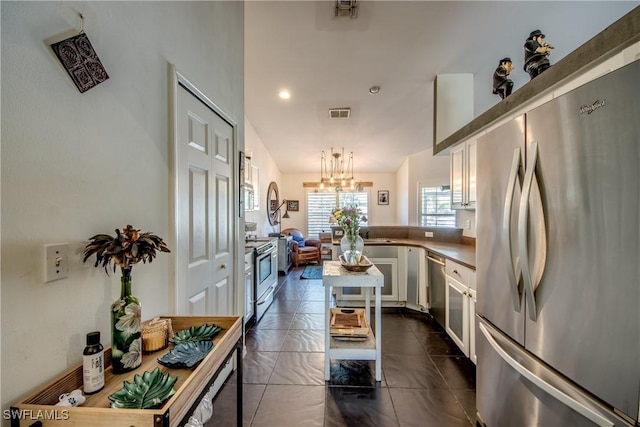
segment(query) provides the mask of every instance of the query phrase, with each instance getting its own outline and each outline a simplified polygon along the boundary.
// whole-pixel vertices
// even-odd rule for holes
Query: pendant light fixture
[[[353,172],[354,161],[353,156],[353,152],[350,152],[345,169],[345,159],[344,148],[338,151],[331,148],[329,162],[327,166],[327,156],[324,150],[321,153],[320,189],[326,189],[340,191],[349,184],[350,189],[355,189],[355,180]]]

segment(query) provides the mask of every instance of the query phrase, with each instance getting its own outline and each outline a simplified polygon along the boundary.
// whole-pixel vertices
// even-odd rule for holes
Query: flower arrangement
[[[351,240],[356,238],[359,234],[359,224],[362,213],[358,207],[354,206],[337,208],[332,211],[332,214],[338,224],[344,231],[347,238]]]
[[[117,267],[120,267],[124,277],[130,276],[132,267],[141,261],[144,263],[150,262],[155,258],[157,251],[164,252],[170,252],[163,239],[156,235],[148,232],[142,233],[138,229],[134,229],[130,224],[121,230],[115,229],[116,237],[104,234],[99,234],[89,238],[90,242],[84,247],[84,257],[83,262],[86,262],[88,258],[95,254],[96,258],[95,267],[102,265],[107,273],[109,273],[108,268],[113,261],[113,271],[115,272]]]
[[[331,212],[336,221],[344,231],[344,235],[340,242],[343,256],[347,264],[359,264],[362,255],[364,244],[362,239],[359,235],[360,221],[363,218],[361,210],[355,206],[336,208]]]
[[[111,331],[112,363],[113,373],[120,374],[134,369],[141,365],[142,361],[141,312],[140,300],[131,294],[131,272],[133,265],[142,261],[151,263],[156,256],[158,252],[170,252],[163,239],[156,235],[148,232],[142,233],[128,224],[121,230],[115,229],[116,237],[104,234],[99,234],[89,238],[90,242],[84,248],[84,262],[94,254],[96,255],[95,267],[102,266],[109,275],[109,268],[113,263],[113,271],[120,267],[122,273],[121,282],[121,297],[111,305]]]

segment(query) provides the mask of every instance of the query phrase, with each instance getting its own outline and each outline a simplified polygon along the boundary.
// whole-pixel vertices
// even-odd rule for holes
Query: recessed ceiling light
[[[373,95],[374,95],[380,92],[381,88],[380,86],[376,85],[373,86],[369,88],[369,93]]]
[[[283,99],[289,99],[290,97],[290,93],[286,90],[281,90],[279,93],[279,97]]]

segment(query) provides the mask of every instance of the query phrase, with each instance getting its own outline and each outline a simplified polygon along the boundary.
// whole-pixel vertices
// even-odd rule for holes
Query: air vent
[[[334,109],[329,109],[329,118],[332,119],[338,119],[349,118],[350,116],[350,108],[332,108]]]
[[[335,16],[338,17],[347,16],[345,17],[350,17],[353,19],[357,18],[358,6],[358,0],[336,0],[335,5]]]

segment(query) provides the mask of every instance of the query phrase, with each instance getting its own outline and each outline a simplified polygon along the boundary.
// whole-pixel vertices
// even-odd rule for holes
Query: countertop
[[[431,240],[402,239],[395,238],[376,238],[372,239],[365,239],[365,246],[405,246],[420,247],[432,252],[438,253],[446,258],[464,265],[474,270],[476,269],[476,250],[475,245],[458,243],[442,242]],[[339,245],[339,241],[334,240],[333,245]]]

